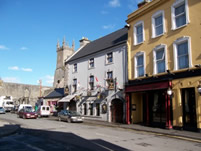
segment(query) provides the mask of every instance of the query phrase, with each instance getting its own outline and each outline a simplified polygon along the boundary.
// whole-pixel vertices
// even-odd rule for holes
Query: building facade
[[[67,60],[66,65],[68,68],[68,85],[65,87],[69,90],[69,95],[59,101],[66,104],[65,108],[78,111],[87,118],[112,122],[118,122],[123,123],[125,120],[125,114],[126,110],[125,106],[124,89],[124,85],[127,80],[127,48],[126,44],[127,38],[127,29],[123,28],[115,32],[93,41],[82,47],[71,57]]]
[[[172,127],[182,129],[200,131],[201,129],[201,98],[200,94],[201,80],[201,53],[199,44],[201,43],[200,34],[201,36],[201,23],[200,25],[201,17],[200,13],[201,5],[201,0],[154,0],[150,2],[145,2],[134,12],[128,15],[127,23],[130,25],[128,32],[128,77],[129,81],[126,86],[126,99],[128,103],[127,108],[128,112],[127,117],[127,123],[142,123],[146,125],[159,127],[172,128]]]

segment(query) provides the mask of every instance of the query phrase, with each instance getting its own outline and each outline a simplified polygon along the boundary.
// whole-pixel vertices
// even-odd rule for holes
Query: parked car
[[[32,109],[32,105],[28,104],[20,104],[18,108],[18,112],[22,109],[26,107],[31,107]]]
[[[58,114],[58,120],[60,121],[64,120],[62,121],[66,121],[70,123],[73,122],[83,122],[84,118],[84,117],[81,116],[78,112],[74,111],[65,110],[61,110]]]
[[[44,105],[43,105],[39,107],[36,112],[38,115],[38,117],[43,117],[44,116],[48,117],[50,114],[50,106]]]
[[[5,114],[5,109],[2,107],[0,107],[0,114]]]
[[[36,119],[38,116],[36,112],[34,112],[32,107],[27,106],[25,107],[20,110],[19,109],[18,116],[19,118],[28,119],[32,118]]]

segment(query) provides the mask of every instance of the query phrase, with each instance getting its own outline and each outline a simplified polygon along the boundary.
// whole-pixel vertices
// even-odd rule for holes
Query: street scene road
[[[8,113],[4,115],[0,115],[0,120],[6,120],[10,123],[17,124],[21,126],[20,130],[15,134],[8,136],[0,138],[0,151],[17,150],[42,151],[49,150],[47,151],[56,150],[117,150],[124,151],[122,150],[145,151],[152,151],[161,150],[166,151],[170,150],[185,151],[201,151],[201,143],[194,142],[188,141],[156,135],[144,132],[140,132],[118,128],[106,127],[95,125],[89,125],[85,123],[74,123],[60,122],[54,118],[50,118],[28,119],[17,118],[16,114]]]

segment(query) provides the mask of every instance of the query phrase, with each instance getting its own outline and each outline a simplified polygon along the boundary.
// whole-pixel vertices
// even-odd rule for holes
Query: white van
[[[6,110],[4,111],[9,111],[13,110],[14,106],[14,102],[12,96],[1,96],[0,101],[0,106],[4,108]]]
[[[32,105],[28,104],[20,104],[18,110],[18,112],[22,109],[26,107],[31,107],[32,109],[33,111],[33,109]]]
[[[50,114],[50,106],[46,105],[41,105],[43,106],[39,106],[36,112],[37,113],[39,117],[44,117],[44,116],[48,117]]]

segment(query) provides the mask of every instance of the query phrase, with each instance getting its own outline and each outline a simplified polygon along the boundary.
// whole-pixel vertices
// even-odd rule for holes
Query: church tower
[[[66,42],[64,37],[61,48],[58,40],[57,45],[57,61],[56,68],[54,76],[54,80],[53,87],[56,88],[64,88],[64,79],[66,71],[65,66],[65,60],[69,57],[74,53],[74,40],[72,46],[73,47],[69,47],[69,46]]]

